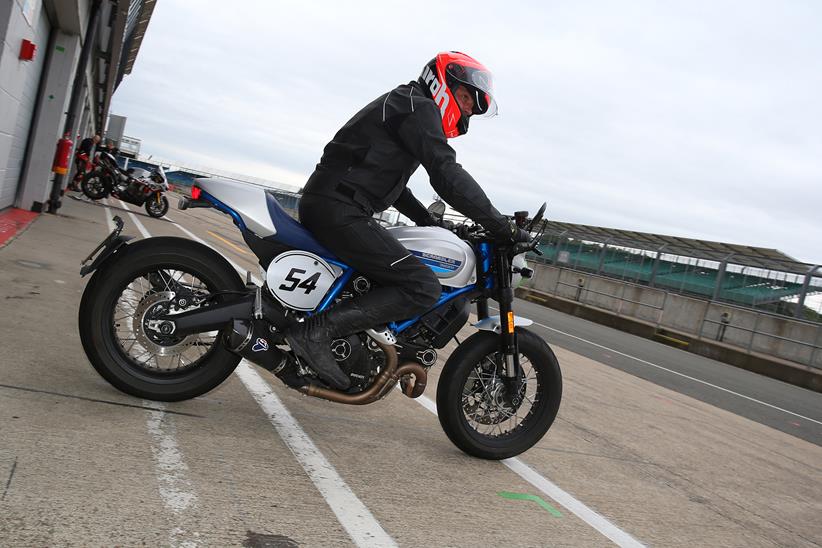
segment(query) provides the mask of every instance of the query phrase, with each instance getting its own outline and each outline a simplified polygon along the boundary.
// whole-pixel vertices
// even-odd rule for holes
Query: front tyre
[[[562,391],[561,373],[556,357],[544,340],[524,328],[516,328],[521,370],[519,394],[514,398],[509,392],[509,385],[501,375],[504,365],[499,349],[499,335],[483,330],[468,338],[454,351],[446,363],[439,380],[437,392],[437,409],[439,420],[448,438],[467,454],[484,459],[497,460],[516,456],[536,444],[545,434],[553,423],[559,408]]]
[[[164,196],[160,196],[154,195],[146,201],[145,206],[146,211],[151,217],[158,218],[163,217],[167,212],[169,208],[169,200]]]
[[[244,285],[236,272],[222,256],[204,245],[181,238],[156,237],[142,240],[119,251],[94,275],[84,291],[79,312],[79,330],[84,349],[91,363],[98,373],[119,390],[137,397],[161,401],[178,401],[199,396],[218,386],[230,375],[240,360],[239,356],[231,353],[223,346],[223,332],[197,333],[182,337],[163,334],[157,317],[182,311],[187,311],[232,297],[231,293],[244,292]]]

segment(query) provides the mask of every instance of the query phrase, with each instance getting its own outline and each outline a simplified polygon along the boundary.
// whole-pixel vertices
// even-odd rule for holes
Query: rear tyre
[[[467,454],[484,459],[497,460],[512,457],[526,451],[540,440],[552,425],[559,408],[562,391],[561,371],[555,356],[548,345],[538,336],[522,328],[517,328],[517,335],[522,383],[516,401],[512,401],[507,386],[500,374],[504,367],[499,350],[499,335],[483,330],[468,338],[453,353],[444,366],[437,388],[437,412],[442,427],[449,439]]]
[[[166,214],[169,208],[169,200],[164,196],[160,196],[160,201],[158,204],[156,196],[152,196],[146,201],[145,206],[146,211],[151,217],[160,218]]]
[[[111,187],[107,178],[96,171],[91,171],[83,177],[81,185],[82,192],[89,198],[93,200],[97,200],[107,196]]]
[[[84,349],[94,369],[117,389],[134,396],[159,401],[177,401],[197,397],[215,388],[229,376],[240,361],[240,357],[229,352],[223,345],[223,331],[177,337],[161,334],[158,323],[151,318],[167,313],[173,304],[177,310],[194,310],[192,303],[221,291],[244,291],[244,285],[236,272],[221,255],[201,244],[180,238],[157,237],[145,239],[121,249],[96,272],[83,294],[79,316],[79,330]],[[219,295],[212,297],[215,303],[232,296]],[[180,299],[185,294],[187,306],[182,306]]]

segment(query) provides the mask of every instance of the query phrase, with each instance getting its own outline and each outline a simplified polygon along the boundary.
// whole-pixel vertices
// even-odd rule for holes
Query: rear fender
[[[123,228],[124,224],[122,220],[119,216],[115,216],[113,220],[116,226],[112,232],[82,261],[80,272],[82,278],[98,269],[124,247],[128,245],[127,242],[133,238],[130,236],[123,236],[120,234]]]
[[[80,271],[81,277],[85,277],[86,275],[95,271],[101,267],[123,248],[127,246],[127,242],[134,237],[128,236],[117,236],[98,254],[90,264],[85,264],[82,266]]]

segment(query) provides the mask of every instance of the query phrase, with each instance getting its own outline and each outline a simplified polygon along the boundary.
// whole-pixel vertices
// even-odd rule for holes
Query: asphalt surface
[[[434,402],[439,373],[455,344],[443,349],[424,396],[414,401],[394,391],[384,400],[361,408],[308,398],[286,388],[270,374],[245,362],[217,389],[199,398],[171,404],[135,399],[112,388],[88,364],[77,331],[78,304],[87,280],[78,277],[79,262],[108,233],[111,214],[123,216],[127,234],[137,237],[166,236],[201,239],[256,276],[260,271],[228,217],[210,210],[173,211],[158,221],[118,202],[92,204],[68,199],[60,215],[44,215],[0,251],[0,546],[494,546],[822,546],[822,450],[819,446],[819,397],[743,371],[522,302],[515,309],[544,325],[532,328],[552,344],[563,370],[563,402],[553,427],[538,444],[515,459],[492,463],[465,456],[448,441],[437,420]],[[806,417],[787,416],[763,403]],[[734,396],[728,390],[759,400],[762,404]],[[680,371],[692,379],[663,371],[659,367]],[[782,423],[798,422],[795,432]]]
[[[822,446],[822,394],[662,344],[613,329],[517,298],[514,306],[517,313],[535,321],[533,328],[548,342],[633,375],[816,444]]]

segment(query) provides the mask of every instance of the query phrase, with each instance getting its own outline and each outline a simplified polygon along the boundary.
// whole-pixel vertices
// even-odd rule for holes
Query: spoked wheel
[[[208,301],[210,297],[208,287],[195,275],[182,270],[158,269],[145,273],[132,281],[122,291],[114,307],[112,317],[112,327],[122,355],[136,371],[144,371],[150,374],[161,374],[170,375],[184,373],[201,365],[215,346],[217,332],[197,333],[182,337],[163,333],[168,329],[158,317],[171,313],[196,308],[196,304]],[[184,307],[179,304],[181,299],[192,306]]]
[[[82,192],[89,198],[95,200],[103,198],[108,194],[108,186],[104,177],[98,171],[91,171],[83,179],[81,183]]]
[[[503,459],[519,454],[536,444],[550,428],[556,416],[561,399],[562,385],[560,369],[553,352],[541,338],[526,330],[517,327],[520,369],[519,384],[503,377],[504,362],[499,350],[499,336],[489,332],[479,332],[462,343],[448,360],[441,375],[437,392],[437,409],[441,425],[451,441],[466,453],[485,459]]]
[[[185,336],[175,336],[171,323],[159,319],[163,316],[197,309],[230,297],[224,292],[241,291],[243,286],[236,272],[216,253],[202,245],[176,238],[151,238],[131,245],[103,271],[98,272],[86,288],[80,310],[80,331],[85,351],[96,370],[115,387],[134,396],[165,401],[174,401],[196,397],[216,387],[234,370],[240,358],[224,349],[221,332],[197,333]]]
[[[145,202],[145,208],[150,217],[159,218],[165,215],[169,208],[169,200],[164,196],[159,196],[159,202],[157,196],[152,196]]]

